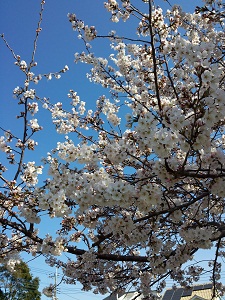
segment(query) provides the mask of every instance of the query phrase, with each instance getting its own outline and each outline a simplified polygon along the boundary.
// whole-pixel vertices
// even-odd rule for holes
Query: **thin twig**
[[[216,278],[217,276],[216,277],[217,270],[216,272],[217,266],[217,260],[219,255],[219,251],[220,245],[222,238],[220,237],[217,244],[215,256],[213,267],[212,282],[213,280],[213,291],[212,298],[216,297],[216,284],[217,280]]]
[[[161,113],[162,109],[160,97],[159,90],[158,80],[157,71],[157,65],[156,52],[155,48],[154,35],[152,25],[152,7],[151,0],[149,0],[149,18],[148,16],[149,24],[149,30],[150,36],[151,42],[150,40],[152,52],[153,67],[153,71],[155,83],[155,88],[156,96],[158,103],[159,110]]]
[[[37,25],[36,34],[34,41],[34,49],[33,49],[31,61],[28,68],[28,72],[29,72],[34,63],[35,56],[37,48],[37,44],[40,32],[42,31],[41,25],[43,18],[43,14],[45,1],[43,0],[41,2],[41,7],[39,15],[39,20]]]
[[[8,43],[4,36],[4,34],[0,34],[0,36],[3,40],[6,46],[10,51],[15,59],[18,60],[18,58],[14,51]]]

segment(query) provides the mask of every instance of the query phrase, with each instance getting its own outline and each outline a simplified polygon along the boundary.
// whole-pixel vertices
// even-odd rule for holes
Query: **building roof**
[[[115,293],[115,292],[108,296],[109,297],[104,298],[104,300],[133,300],[131,299],[139,300],[143,299],[144,296],[135,291],[129,291],[131,292],[126,292],[122,294],[122,293],[119,294]]]
[[[212,298],[212,284],[208,283],[208,284],[197,285],[185,290],[185,289],[181,287],[176,289],[168,289],[165,293],[162,299],[163,300],[191,300],[195,295],[207,300]]]

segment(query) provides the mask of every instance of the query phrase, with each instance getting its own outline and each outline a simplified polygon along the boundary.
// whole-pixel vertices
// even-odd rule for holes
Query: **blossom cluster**
[[[35,162],[28,162],[27,165],[24,165],[23,175],[22,173],[21,178],[28,186],[33,186],[37,184],[38,182],[38,175],[43,173],[42,172],[43,166],[35,166]]]
[[[77,19],[76,15],[74,14],[68,14],[69,21],[71,22],[73,30],[78,30],[80,32],[82,29],[84,32],[84,36],[87,41],[91,41],[92,40],[96,37],[97,33],[97,32],[94,26],[91,26],[85,25],[83,21]]]
[[[10,151],[10,147],[7,145],[6,140],[4,136],[1,136],[0,139],[0,150],[4,152],[9,152]]]

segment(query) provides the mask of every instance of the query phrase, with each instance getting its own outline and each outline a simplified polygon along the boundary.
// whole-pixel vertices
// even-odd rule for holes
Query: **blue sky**
[[[85,76],[89,66],[81,64],[74,64],[74,53],[83,50],[83,45],[81,41],[77,39],[77,33],[73,31],[67,17],[67,13],[75,13],[77,17],[84,20],[89,25],[95,25],[99,34],[106,34],[112,29],[125,32],[125,35],[129,35],[135,27],[135,23],[117,24],[110,22],[110,14],[106,12],[103,6],[103,1],[99,0],[46,0],[42,26],[42,31],[39,38],[36,59],[38,64],[35,70],[36,74],[52,72],[62,69],[65,65],[69,65],[70,71],[64,74],[60,80],[53,79],[50,81],[43,79],[36,87],[38,96],[43,97],[49,97],[53,103],[58,102],[69,103],[67,96],[68,91],[72,89],[78,92],[82,100],[87,101],[87,107],[92,107],[98,97],[106,92],[100,87],[89,83]],[[8,42],[15,52],[20,55],[22,59],[28,62],[30,61],[33,48],[33,43],[39,15],[40,0],[11,0],[3,1],[0,1],[0,33],[4,33]],[[0,125],[6,129],[11,129],[14,133],[19,135],[21,132],[21,122],[14,117],[18,114],[18,106],[12,96],[13,89],[17,86],[22,86],[24,81],[23,75],[14,64],[14,60],[11,54],[1,40],[0,42]],[[40,124],[45,128],[42,132],[36,134],[34,138],[38,141],[39,145],[36,152],[30,154],[28,159],[36,161],[42,157],[55,146],[58,139],[63,140],[63,137],[55,134],[51,122],[51,118],[48,112],[42,110],[37,116],[40,120]],[[47,284],[53,283],[54,279],[48,277],[53,274],[55,270],[45,265],[43,259],[38,259],[30,262],[29,265],[33,274],[41,278],[41,289]],[[82,293],[79,285],[74,287],[61,285],[58,300],[82,299],[103,299],[104,296]],[[93,43],[93,51],[99,56],[107,56],[110,52],[109,46],[107,47],[104,40],[98,40]],[[172,4],[180,4],[186,9],[191,11],[192,1],[171,1]],[[140,3],[140,0],[135,0],[134,3]],[[165,1],[158,1],[164,5]],[[197,6],[199,1],[194,1]],[[47,299],[43,295],[42,300]],[[3,154],[0,153],[1,159]]]

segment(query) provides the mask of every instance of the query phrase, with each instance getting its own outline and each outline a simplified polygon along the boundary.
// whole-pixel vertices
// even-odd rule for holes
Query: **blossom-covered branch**
[[[0,126],[4,134],[0,139],[0,150],[5,152],[8,163],[18,165],[11,181],[7,177],[7,165],[0,165],[0,179],[2,183],[0,195],[0,221],[2,228],[0,243],[0,256],[2,260],[12,257],[16,251],[26,251],[34,256],[43,254],[51,266],[61,267],[64,273],[64,281],[70,284],[81,282],[84,290],[94,289],[95,294],[120,291],[133,286],[148,299],[153,299],[152,289],[162,291],[168,278],[187,288],[200,280],[202,275],[210,273],[214,288],[212,297],[224,294],[225,289],[221,282],[221,262],[225,256],[225,224],[224,219],[225,199],[225,104],[225,61],[224,6],[220,0],[203,1],[202,6],[193,7],[193,13],[185,13],[180,6],[170,6],[167,1],[162,8],[160,1],[135,1],[136,5],[130,0],[108,0],[104,5],[113,23],[123,21],[128,27],[130,22],[136,23],[136,32],[126,36],[121,32],[99,33],[96,27],[87,25],[73,13],[68,14],[69,22],[83,44],[84,51],[75,53],[75,63],[84,63],[90,65],[89,80],[105,90],[102,96],[96,99],[96,107],[88,110],[88,97],[83,102],[72,86],[67,95],[71,102],[71,111],[61,102],[54,103],[47,97],[40,97],[38,88],[32,87],[43,78],[50,79],[54,77],[58,79],[69,70],[67,65],[58,72],[35,74],[35,56],[42,18],[44,1],[41,2],[40,16],[30,65],[16,55],[4,38],[5,45],[13,54],[16,65],[25,76],[24,87],[16,87],[13,93],[23,111],[17,116],[24,124],[21,138]],[[59,141],[53,150],[48,153],[41,163],[25,160],[25,152],[34,151],[37,144],[33,139],[38,131],[44,130],[37,118],[40,104],[50,114],[57,133],[65,136],[65,141]],[[42,237],[38,230],[44,215],[59,220],[57,230]],[[99,39],[104,39],[111,52],[108,58],[98,57],[92,49]],[[191,264],[197,253],[205,249],[211,249],[214,253],[207,266],[202,262]],[[48,176],[42,184],[38,177],[44,170],[48,170]],[[66,252],[67,260],[60,258]]]

